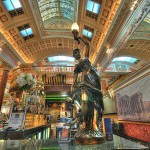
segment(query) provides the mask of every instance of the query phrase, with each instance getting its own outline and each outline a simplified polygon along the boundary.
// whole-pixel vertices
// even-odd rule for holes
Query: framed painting
[[[118,120],[135,121],[146,122],[150,122],[150,74],[147,75],[139,78],[137,80],[131,83],[122,89],[119,90],[115,92],[116,104],[117,112],[118,116]]]

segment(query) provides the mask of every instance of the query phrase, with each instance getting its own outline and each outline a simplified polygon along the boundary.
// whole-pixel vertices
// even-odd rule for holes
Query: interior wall
[[[136,77],[134,81],[127,85],[123,88],[115,92],[116,103],[118,118],[118,120],[135,121],[146,122],[150,122],[149,115],[150,117],[150,91],[149,93],[150,84],[149,79],[150,81],[150,75],[148,74],[147,74],[137,78]]]
[[[113,99],[106,95],[104,97],[103,95],[104,109],[104,114],[109,114],[116,113],[116,109],[115,102]]]

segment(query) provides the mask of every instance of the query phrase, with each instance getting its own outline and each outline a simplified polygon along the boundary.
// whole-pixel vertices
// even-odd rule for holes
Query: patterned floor
[[[120,137],[116,135],[113,135],[113,141],[106,141],[105,143],[94,145],[77,145],[72,142],[63,141],[59,141],[55,139],[37,140],[9,140],[5,141],[1,140],[0,143],[0,150],[105,150],[122,149],[139,149],[143,150],[145,149],[149,149],[149,148],[144,146],[139,143],[136,143],[128,140],[124,138]]]

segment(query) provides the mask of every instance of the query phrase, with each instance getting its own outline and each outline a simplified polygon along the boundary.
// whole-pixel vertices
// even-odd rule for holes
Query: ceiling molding
[[[140,80],[138,79],[142,78],[146,76],[149,76],[150,78],[150,64],[149,64],[144,67],[138,70],[132,74],[124,80],[123,80],[119,82],[117,82],[119,83],[113,86],[113,91],[115,92],[129,85],[134,82],[136,81],[134,80]]]
[[[141,1],[141,2],[138,7],[137,7],[135,11],[134,10],[130,17],[126,22],[125,24],[124,22],[124,27],[122,31],[119,34],[113,44],[110,48],[114,49],[113,50],[112,53],[108,54],[106,53],[103,58],[99,61],[101,68],[101,72],[103,72],[106,67],[111,63],[111,61],[115,56],[121,49],[124,45],[135,30],[138,26],[143,20],[144,18],[148,13],[150,9],[149,4],[150,6],[150,2],[148,1]]]
[[[1,32],[0,33],[0,41],[2,38],[3,42],[3,45],[1,45],[2,50],[8,52],[14,60],[14,61],[18,62],[19,61],[23,63],[25,62],[23,60],[13,47],[11,45],[5,38]]]

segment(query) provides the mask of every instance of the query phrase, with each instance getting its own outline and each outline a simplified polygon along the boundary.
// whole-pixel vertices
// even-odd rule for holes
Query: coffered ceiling
[[[104,71],[114,57],[123,56],[127,56],[134,57],[143,62],[142,64],[149,63],[150,57],[150,23],[143,20],[147,16],[145,20],[149,20],[149,10],[150,2],[146,0],[137,0],[135,4],[135,0],[90,0],[100,5],[100,10],[98,14],[93,13],[87,10],[87,6],[88,0],[20,0],[22,8],[15,11],[17,12],[8,12],[2,0],[0,3],[0,34],[1,60],[9,63],[13,66],[17,66],[19,64],[40,64],[45,65],[46,63],[44,60],[51,56],[63,55],[66,56],[72,56],[72,50],[79,47],[82,51],[83,56],[84,55],[86,47],[82,42],[78,45],[78,43],[74,41],[71,31],[71,26],[74,21],[77,21],[80,28],[79,31],[79,35],[87,40],[90,44],[90,60],[95,65],[99,64],[101,68],[100,71]],[[33,33],[23,38],[20,32],[22,28],[31,28]],[[91,39],[86,38],[83,34],[83,29],[91,30],[93,35]],[[107,49],[112,49],[111,55],[110,53],[108,57]],[[130,8],[134,5],[133,9]]]

